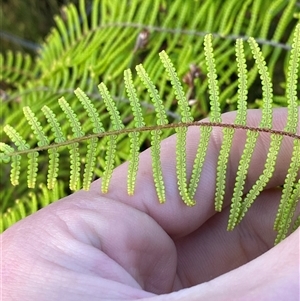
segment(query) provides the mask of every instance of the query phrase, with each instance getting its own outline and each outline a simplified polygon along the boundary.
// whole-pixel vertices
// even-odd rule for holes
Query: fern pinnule
[[[37,141],[38,146],[45,146],[49,144],[49,140],[48,139],[43,131],[41,124],[36,117],[29,107],[24,107],[23,109],[24,115],[32,129],[34,133],[36,138],[37,138],[38,142]]]
[[[299,71],[300,51],[300,22],[298,22],[297,26],[296,24],[293,40],[292,48],[289,60],[288,72],[286,82],[286,96],[288,104],[288,113],[287,124],[285,130],[293,133],[297,133],[297,128],[299,124],[299,115],[298,111],[299,99],[297,98],[297,94],[299,87],[298,75]]]
[[[32,153],[28,153],[28,162],[27,181],[27,186],[30,188],[34,188],[36,183],[37,174],[38,170],[38,161],[39,153],[37,152],[30,152]]]
[[[83,131],[80,123],[76,114],[65,99],[66,98],[62,97],[58,100],[58,102],[61,108],[65,114],[69,122],[73,133],[75,138],[83,137],[85,133]]]
[[[38,141],[37,143],[40,147],[44,146],[49,145],[49,141],[44,132],[42,127],[40,123],[37,119],[35,115],[31,110],[31,109],[27,106],[23,108],[24,115],[31,127]],[[33,152],[28,154],[28,174],[27,172],[28,177],[27,182],[28,180],[28,187],[30,188],[34,188],[35,186],[37,176],[38,166],[38,159],[39,153],[37,152]]]
[[[11,166],[10,179],[13,186],[19,185],[19,181],[21,166],[21,156],[19,155],[13,155],[11,159]]]
[[[287,124],[284,130],[296,133],[299,126],[299,119],[298,106],[299,102],[297,99],[298,76],[300,55],[300,23],[298,22],[295,29],[293,40],[292,48],[289,61],[288,74],[287,81],[286,94],[288,102],[288,117]],[[281,241],[284,237],[284,232],[287,226],[285,218],[290,207],[295,205],[299,200],[294,200],[294,204],[289,198],[288,196],[292,190],[293,180],[296,178],[298,170],[300,169],[300,161],[299,157],[300,149],[300,142],[295,140],[294,141],[294,148],[291,163],[288,172],[289,177],[286,178],[283,190],[277,215],[275,221],[274,225],[274,229],[279,231],[276,241],[277,243]],[[299,186],[299,180],[298,182],[297,187]],[[298,195],[298,199],[300,198]]]
[[[110,135],[107,140],[107,149],[105,159],[106,165],[103,173],[102,180],[101,189],[102,193],[107,193],[109,184],[113,171],[115,163],[115,157],[117,142],[117,135]],[[108,111],[110,115],[111,122],[113,130],[117,131],[123,129],[124,125],[121,120],[119,112],[111,96],[109,93],[107,88],[103,82],[98,87],[100,93],[102,97]]]
[[[87,147],[87,153],[85,158],[85,162],[82,187],[85,190],[89,190],[91,184],[94,171],[94,169],[96,162],[96,154],[98,143],[98,139],[97,137],[93,137],[88,140]]]
[[[287,124],[285,129],[295,134],[297,130],[298,120],[297,95],[297,83],[298,63],[300,56],[300,50],[294,47],[300,47],[300,27],[298,24],[298,30],[295,31],[294,40],[292,47],[292,51],[289,64],[289,74],[287,84],[287,93],[286,91],[288,102],[288,119]],[[283,137],[277,135],[271,134],[271,141],[269,150],[263,173],[252,187],[248,193],[245,198],[242,206],[243,208],[240,214],[240,221],[244,215],[255,199],[259,194],[265,187],[273,174],[276,161],[281,145]],[[263,85],[268,86],[272,86],[270,80],[264,81],[262,75],[262,81]],[[271,96],[266,93],[265,97],[264,106],[268,105],[267,101]],[[272,91],[271,88],[267,88],[266,91]],[[267,109],[263,114],[267,115],[268,113]],[[267,125],[271,128],[270,120]],[[266,80],[268,76],[266,72]],[[265,126],[267,124],[262,124]]]
[[[247,135],[245,147],[243,153],[239,162],[238,169],[235,182],[235,185],[231,202],[231,206],[229,219],[228,223],[227,230],[233,230],[237,223],[240,212],[240,210],[242,199],[245,182],[246,177],[249,167],[251,159],[256,143],[258,135],[258,132],[247,131]]]
[[[53,148],[48,150],[49,156],[49,162],[47,178],[47,185],[48,189],[53,189],[55,186],[57,180],[59,167],[59,153],[57,148]]]
[[[143,66],[143,65],[140,64],[136,66],[136,71],[142,82],[147,89],[154,106],[156,112],[157,124],[158,125],[163,125],[168,123],[168,121],[164,105],[159,95],[158,91],[147,73]]]
[[[169,57],[166,53],[167,52],[163,51],[159,53],[160,58],[170,79],[178,104],[181,114],[181,121],[184,122],[192,122],[193,118],[191,114],[189,105],[184,92],[182,86],[172,62]]]
[[[221,122],[221,117],[219,101],[219,91],[216,71],[215,62],[213,54],[212,39],[212,34],[207,34],[204,39],[204,51],[207,68],[207,72],[209,92],[210,103],[211,109],[210,122]],[[192,170],[192,175],[189,184],[188,188],[188,192],[191,198],[193,198],[195,194],[200,178],[204,161],[206,156],[212,127],[200,127],[201,131],[201,139],[197,151]]]
[[[300,226],[300,216],[299,214],[295,221],[292,228],[292,231],[296,231]]]
[[[4,131],[15,145],[16,145],[18,150],[21,151],[28,150],[30,147],[17,131],[12,127],[9,125],[5,125],[4,127]],[[18,155],[12,155],[11,164],[11,171],[10,176],[11,184],[15,186],[19,184],[19,180],[21,165],[21,156],[17,154]]]
[[[297,205],[300,200],[300,179],[299,179],[294,188],[292,194],[287,202],[283,212],[284,220],[280,223],[276,239],[275,240],[275,244],[277,244],[285,238],[288,232],[294,214],[296,210]]]
[[[186,175],[186,140],[187,128],[185,127],[181,127],[176,130],[176,165],[177,179],[178,189],[181,196],[184,202],[187,206],[192,206],[196,204],[194,200],[190,197],[187,184]]]
[[[221,122],[221,110],[219,100],[219,89],[218,85],[216,67],[215,65],[214,52],[212,44],[212,36],[211,34],[207,34],[204,39],[204,49],[205,59],[207,67],[208,87],[209,92],[210,106],[211,110],[210,117],[210,121],[213,122]]]
[[[192,174],[188,187],[188,193],[191,199],[193,199],[195,195],[196,191],[200,178],[204,161],[206,156],[210,137],[212,129],[211,125],[206,127],[200,126],[201,136],[201,138],[197,149],[196,156],[194,161],[192,170]]]
[[[77,190],[79,186],[80,178],[80,162],[79,147],[79,143],[75,142],[77,143],[73,143],[69,146],[70,154],[70,181],[69,185],[71,190]],[[76,114],[64,98],[65,97],[63,97],[58,100],[58,102],[61,108],[65,114],[70,124],[73,133],[75,138],[79,138],[84,136],[84,133],[82,129],[79,121]]]
[[[122,122],[120,115],[120,113],[117,108],[115,103],[108,90],[105,84],[104,83],[100,83],[98,86],[99,91],[103,100],[110,115],[110,117],[113,131],[114,130],[120,130],[124,128],[124,124]]]
[[[143,117],[142,112],[141,106],[137,95],[136,90],[133,84],[132,78],[132,74],[130,69],[128,69],[124,71],[124,81],[127,93],[132,110],[134,118],[136,128],[143,127],[145,126],[145,122]]]
[[[13,153],[14,151],[14,149],[10,146],[2,142],[0,142],[0,163],[4,162],[5,163],[9,163],[11,158],[8,154]]]
[[[246,125],[247,105],[247,96],[248,92],[247,85],[247,74],[246,61],[244,52],[243,41],[242,39],[237,39],[235,47],[236,53],[237,68],[238,82],[238,108],[236,118],[234,122],[236,124],[242,125]],[[226,173],[228,162],[229,155],[234,135],[234,129],[228,128],[223,128],[223,141],[218,159],[217,168],[216,188],[215,197],[215,211],[221,211],[222,209],[223,201],[225,193]]]
[[[250,132],[248,130],[246,144],[241,159],[240,159],[232,201],[228,226],[228,230],[233,230],[233,229],[239,221],[242,213],[241,214],[242,198],[246,178],[252,154],[253,154],[256,143],[258,137],[258,133]],[[271,80],[261,51],[257,43],[254,38],[249,38],[248,41],[259,72],[262,85],[263,102],[262,115],[261,121],[259,127],[268,129],[272,127],[272,118],[273,114],[272,110],[273,90]],[[274,166],[276,162],[277,155],[281,144],[281,139],[274,139],[272,146],[272,155],[268,156],[267,161],[264,168],[263,175],[259,178],[255,184],[255,189],[251,189],[246,198],[246,205],[244,205],[243,210],[247,210],[248,204],[253,202],[255,197],[261,192],[268,182],[272,175],[274,170]],[[269,170],[266,168],[272,168]]]
[[[18,150],[21,151],[27,150],[31,148],[30,147],[29,145],[21,136],[13,127],[9,125],[5,125],[4,127],[4,131],[11,140],[17,147]]]
[[[135,187],[136,177],[138,169],[139,157],[139,140],[140,132],[129,133],[130,143],[130,152],[128,172],[127,181],[127,189],[129,195],[133,195]],[[129,68],[124,71],[124,80],[127,93],[129,99],[133,114],[135,123],[135,127],[138,128],[145,126],[144,118],[143,117],[140,103],[135,89],[133,83],[132,78],[132,74]]]
[[[70,160],[70,179],[69,186],[71,190],[76,191],[80,186],[80,160],[79,143],[74,143],[69,146]]]
[[[270,146],[268,152],[267,159],[265,163],[263,173],[259,177],[255,184],[252,186],[250,190],[245,197],[242,203],[237,224],[241,221],[245,214],[257,197],[265,187],[274,173],[276,160],[280,149],[283,137],[279,135],[273,134],[272,133],[271,138]]]
[[[50,125],[51,130],[53,133],[55,138],[54,139],[55,143],[60,143],[66,141],[66,139],[63,133],[60,125],[54,113],[50,108],[45,105],[41,109],[45,116],[49,125]]]
[[[83,189],[88,190],[92,181],[93,174],[94,170],[94,167],[96,163],[96,152],[98,141],[98,137],[94,137],[89,139],[87,145],[87,153],[85,159],[85,163],[83,177]],[[93,133],[101,133],[105,131],[101,122],[100,117],[96,109],[87,95],[78,87],[74,92],[86,111],[92,123],[93,127]]]
[[[257,43],[254,38],[250,37],[248,41],[259,72],[262,85],[263,108],[262,109],[262,118],[259,127],[264,128],[268,128],[268,129],[272,127],[272,122],[273,116],[272,112],[273,94],[273,89],[271,79],[264,58],[260,49]]]
[[[105,131],[101,122],[99,114],[89,98],[80,88],[77,88],[74,92],[78,99],[81,103],[86,111],[93,125],[93,133],[101,133]]]
[[[59,163],[59,155],[58,148],[48,149],[49,157],[49,162],[47,180],[47,185],[48,189],[53,189],[55,186],[57,179],[58,175]],[[56,118],[55,114],[54,113],[49,107],[45,106],[43,106],[42,110],[53,133],[55,138],[54,139],[55,143],[60,143],[66,141],[60,125]]]
[[[165,189],[164,184],[161,164],[160,159],[160,148],[161,136],[162,130],[152,130],[151,133],[151,152],[153,175],[154,181],[158,198],[161,203],[165,202]],[[156,121],[157,125],[163,125],[168,124],[168,120],[163,103],[156,88],[143,66],[141,64],[135,67],[138,75],[147,89],[150,95],[150,97],[154,105],[157,120]]]
[[[238,92],[237,113],[235,121],[235,124],[242,125],[246,125],[247,113],[247,98],[248,94],[247,81],[247,68],[244,50],[243,41],[242,39],[237,39],[236,44],[236,59],[237,63],[238,79]]]
[[[194,200],[189,196],[186,175],[186,140],[187,128],[181,127],[175,130],[177,134],[176,143],[176,167],[178,186],[179,192],[184,201],[187,205],[191,206],[195,204]],[[172,62],[164,50],[159,55],[162,62],[169,76],[171,81],[172,87],[177,98],[178,104],[181,114],[181,118],[182,122],[192,122],[193,120],[188,103],[181,84]]]
[[[281,229],[279,228],[284,228],[284,225],[286,221],[286,218],[285,214],[287,210],[287,207],[289,207],[289,200],[293,190],[294,184],[300,170],[300,139],[295,139],[294,141],[292,157],[288,171],[288,175],[285,179],[285,183],[284,183],[280,202],[278,210],[274,224],[274,229],[278,231]]]

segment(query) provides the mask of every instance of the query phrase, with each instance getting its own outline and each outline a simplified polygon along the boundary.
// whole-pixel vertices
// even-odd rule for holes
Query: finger
[[[193,207],[187,207],[182,201],[177,187],[176,168],[176,136],[174,135],[161,142],[161,159],[163,174],[166,190],[166,203],[162,205],[158,203],[153,179],[150,150],[149,149],[141,154],[136,184],[136,190],[133,196],[127,196],[127,175],[128,163],[123,164],[114,170],[107,197],[112,198],[145,212],[155,219],[172,237],[183,236],[194,231],[215,214],[214,205],[214,198],[217,160],[222,141],[222,128],[214,128],[207,153],[195,198],[197,204]],[[262,134],[258,139],[252,158],[245,186],[245,193],[258,178],[262,171],[269,147],[269,135]],[[244,148],[246,133],[242,130],[237,130],[234,139],[229,159],[226,187],[226,197],[228,205],[233,188],[238,164]],[[277,160],[275,174],[269,183],[268,188],[282,185],[289,165],[292,149],[292,138],[284,138]],[[200,136],[199,127],[191,127],[188,132],[187,139],[187,177],[190,177],[193,163]],[[282,108],[273,110],[274,129],[282,130],[286,124],[287,110]],[[258,126],[261,118],[261,110],[249,110],[247,124],[251,126]],[[223,115],[223,123],[233,123],[237,112],[231,112]],[[100,194],[101,179],[94,182],[91,189],[95,194]]]
[[[2,235],[4,249],[3,254],[3,265],[1,271],[4,276],[4,293],[8,300],[58,300],[62,298],[66,300],[99,300],[99,298],[113,300],[129,300],[153,295],[142,290],[150,292],[168,292],[172,290],[177,261],[176,250],[173,242],[170,238],[153,219],[140,211],[125,204],[104,198],[100,200],[92,198],[90,192],[81,191],[49,206],[22,220],[5,231]]]
[[[225,301],[229,300],[236,301],[241,300],[245,301],[260,300],[270,301],[277,300],[298,300],[299,296],[299,278],[300,252],[299,243],[300,229],[298,229],[285,240],[256,259],[232,271],[205,283],[177,292],[171,294],[158,296],[147,299],[147,301],[166,301],[164,300],[173,301],[177,300],[186,301]]]
[[[235,230],[230,232],[226,231],[226,227],[229,213],[229,206],[222,212],[213,216],[204,224],[199,229],[188,235],[175,241],[178,255],[178,273],[183,287],[189,287],[211,280],[236,268],[243,265],[264,253],[274,246],[275,238],[277,234],[273,229],[274,217],[278,208],[281,192],[279,189],[270,189],[262,193],[250,209],[248,213],[240,224]],[[297,212],[300,213],[300,207]]]

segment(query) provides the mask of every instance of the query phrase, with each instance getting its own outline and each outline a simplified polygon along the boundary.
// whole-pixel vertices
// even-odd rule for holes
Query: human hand
[[[126,188],[127,162],[115,169],[108,194],[100,194],[100,179],[93,183],[90,191],[79,191],[43,209],[12,226],[2,234],[2,264],[3,300],[129,300],[144,299],[148,301],[169,300],[299,300],[299,229],[278,245],[273,247],[276,234],[272,229],[281,193],[276,186],[282,185],[288,168],[292,145],[291,139],[284,139],[273,178],[235,230],[231,232],[226,231],[229,213],[230,197],[233,187],[238,162],[244,146],[245,131],[237,131],[230,158],[226,198],[223,211],[219,213],[214,212],[214,194],[216,171],[216,163],[222,139],[221,128],[215,128],[213,133],[196,196],[197,204],[193,207],[184,206],[178,193],[175,166],[175,136],[165,139],[161,146],[162,165],[166,188],[167,202],[162,205],[158,203],[152,176],[150,150],[141,153],[135,195],[128,197]],[[262,171],[269,142],[267,136],[261,135],[254,153],[246,185],[248,190]],[[187,150],[187,169],[190,174],[199,136],[199,128],[193,127],[188,130]],[[286,121],[286,109],[278,109],[273,111],[275,128],[282,129]],[[248,125],[258,126],[261,115],[260,110],[249,110]],[[222,115],[224,122],[233,123],[235,112]]]

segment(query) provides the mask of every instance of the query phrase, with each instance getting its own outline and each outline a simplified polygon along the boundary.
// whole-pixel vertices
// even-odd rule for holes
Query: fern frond
[[[26,172],[20,174],[20,168],[26,160],[26,155],[33,158],[28,166],[34,175],[38,162],[33,153],[39,152],[39,163],[43,169],[49,159],[47,186],[56,189],[58,173],[65,178],[65,170],[71,169],[70,181],[72,189],[77,189],[81,181],[84,189],[89,188],[94,172],[100,177],[103,167],[102,191],[107,191],[114,166],[126,160],[130,150],[133,163],[129,182],[135,183],[138,153],[142,138],[151,139],[151,151],[153,175],[158,197],[161,203],[166,199],[161,163],[160,145],[162,134],[166,136],[175,129],[176,133],[176,170],[180,193],[185,203],[191,205],[195,203],[192,197],[197,187],[211,131],[215,126],[223,128],[223,144],[219,155],[218,172],[226,174],[228,158],[234,134],[238,129],[255,133],[268,132],[273,136],[286,135],[295,140],[299,138],[295,129],[298,125],[297,104],[292,104],[294,114],[289,108],[287,132],[272,129],[271,106],[266,104],[260,128],[251,128],[246,125],[247,90],[250,109],[260,107],[265,101],[274,99],[275,106],[285,106],[287,101],[282,94],[285,84],[277,73],[283,66],[285,73],[289,65],[289,73],[296,74],[299,66],[299,41],[294,38],[291,59],[293,63],[286,64],[294,25],[295,0],[267,0],[225,1],[218,3],[211,1],[166,1],[163,6],[159,0],[151,1],[138,0],[124,1],[117,5],[110,1],[94,0],[88,6],[85,0],[79,0],[78,9],[73,3],[63,9],[63,17],[56,17],[56,25],[44,43],[36,62],[18,54],[0,56],[4,84],[9,84],[4,93],[4,114],[6,123],[14,124],[24,138],[21,142],[4,137],[5,145],[16,144],[18,151],[0,145],[0,160],[12,164],[11,175],[14,183],[26,183]],[[186,167],[186,134],[189,126],[200,126],[201,138],[192,173],[196,174],[188,186]],[[231,42],[237,38],[247,40],[250,34],[261,45],[267,64],[265,68],[259,49],[253,46],[257,64],[248,63],[252,53],[250,47],[235,46],[245,55],[238,60],[238,75],[232,60],[234,52]],[[36,141],[46,147],[35,147],[35,142],[31,142],[32,130],[23,116],[22,108],[26,106],[35,107],[40,103],[50,106],[42,111],[47,119],[47,125],[41,128],[43,117],[41,112],[36,111],[34,136],[39,136],[35,132],[42,132]],[[129,82],[131,93],[124,94],[126,86],[123,79],[123,70],[134,66],[137,62],[143,64],[148,73],[141,76],[143,70],[137,74],[149,92],[137,86],[139,79]],[[144,100],[141,105],[150,108],[144,118],[149,125],[138,127],[143,116],[136,118],[125,128],[121,122],[132,118],[132,110],[128,105],[128,98]],[[179,79],[187,74],[190,63],[199,68],[199,72],[185,88],[189,89],[186,96]],[[297,102],[297,77],[287,75],[286,97]],[[35,210],[48,204],[50,199],[43,192],[42,196],[32,193],[28,203]],[[220,110],[233,111],[238,107],[235,125],[220,124]],[[263,101],[256,101],[257,94],[252,91],[258,81],[258,69],[263,83]],[[164,58],[166,73],[156,54],[162,49],[171,54],[177,71],[167,57]],[[101,98],[95,91],[99,79],[109,83],[110,96],[105,90]],[[72,111],[66,108],[67,113],[61,112],[56,99],[65,94]],[[270,155],[273,159],[267,159],[266,166],[272,166],[276,156],[272,149],[280,144],[271,137]],[[208,90],[211,104],[211,122],[197,123],[193,121],[209,116],[209,107],[207,99]],[[149,37],[142,46],[136,47],[140,34],[148,31]],[[24,210],[14,215],[13,208],[6,219],[16,221],[24,215]],[[274,94],[269,85],[267,67],[271,76],[276,66],[276,75],[272,78],[275,88]],[[209,62],[207,69],[209,75],[204,77],[202,67],[205,60]],[[212,33],[214,50],[210,34],[205,37],[206,56],[202,50],[204,37],[207,32]],[[224,196],[225,186],[224,178],[220,182],[220,194]],[[10,187],[7,199],[20,193]],[[244,173],[248,173],[250,163],[241,162]],[[168,124],[168,119],[180,120],[179,111],[182,115],[181,123]],[[156,110],[144,102],[150,96]],[[81,179],[80,163],[86,165]],[[174,92],[179,106],[175,113]],[[239,108],[239,99],[244,99],[243,110]],[[105,149],[107,156],[98,156],[100,150]],[[46,145],[43,132],[52,144]],[[70,93],[75,90],[80,103]],[[122,149],[116,149],[121,136]],[[71,121],[61,125],[67,115]],[[70,155],[62,150],[66,145],[69,149]],[[294,189],[287,193],[289,201]],[[94,171],[96,159],[100,162]],[[134,192],[134,183],[128,190]],[[69,137],[69,129],[75,134]],[[247,75],[246,64],[250,68]],[[114,104],[118,100],[118,110]],[[241,184],[242,192],[246,184]],[[251,144],[257,145],[253,138]],[[105,99],[112,97],[106,104]],[[33,176],[31,185],[36,181]],[[102,142],[108,142],[107,148]],[[92,103],[89,98],[97,100]]]

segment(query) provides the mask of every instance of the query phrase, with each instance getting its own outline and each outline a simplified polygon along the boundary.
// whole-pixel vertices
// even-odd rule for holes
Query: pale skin
[[[234,184],[236,169],[244,144],[245,132],[237,132],[230,158],[226,199],[221,214],[214,211],[214,197],[216,161],[221,142],[221,129],[215,128],[195,198],[197,203],[193,208],[184,205],[178,193],[175,166],[175,135],[161,142],[162,164],[166,188],[167,202],[162,205],[158,203],[152,176],[150,150],[141,153],[135,195],[127,196],[127,162],[115,169],[107,195],[100,194],[100,180],[94,181],[90,191],[79,191],[39,211],[14,225],[1,235],[2,248],[2,278],[3,300],[145,300],[149,301],[166,300],[244,300],[299,300],[299,229],[273,248],[276,233],[272,229],[280,197],[280,190],[276,187],[282,184],[290,162],[292,139],[285,138],[277,162],[274,176],[239,226],[232,232],[226,231],[229,212],[230,196]],[[262,135],[255,151],[246,184],[246,190],[250,187],[262,171],[269,142],[268,135]],[[199,138],[199,130],[193,126],[188,133],[187,169],[189,176]],[[287,113],[286,109],[275,109],[274,114],[274,128],[282,130],[285,126]],[[248,125],[259,125],[261,114],[260,110],[249,110]],[[234,112],[222,115],[224,122],[233,122],[235,116]]]

